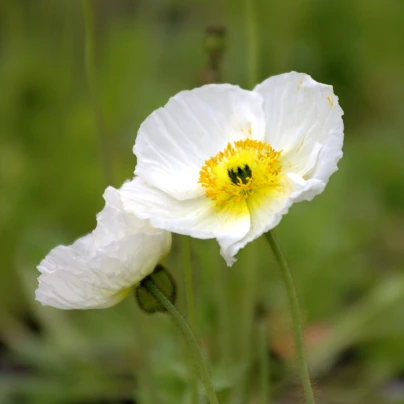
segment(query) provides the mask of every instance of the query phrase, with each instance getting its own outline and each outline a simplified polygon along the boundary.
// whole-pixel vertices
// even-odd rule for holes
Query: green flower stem
[[[136,335],[138,342],[138,354],[140,358],[140,365],[142,370],[138,372],[138,367],[134,367],[133,372],[134,378],[139,377],[139,384],[134,392],[134,401],[139,400],[139,389],[144,395],[144,403],[149,404],[154,404],[158,402],[155,388],[154,387],[154,381],[151,368],[151,364],[147,355],[149,344],[149,339],[145,329],[139,326],[136,330]],[[134,310],[134,314],[136,315],[135,322],[137,324],[141,324],[142,319],[140,310]],[[132,309],[129,315],[133,316]]]
[[[243,293],[241,297],[243,301],[240,319],[242,325],[241,338],[242,344],[240,348],[241,358],[248,366],[245,375],[244,382],[239,384],[239,389],[236,390],[237,398],[237,403],[243,403],[248,402],[248,398],[251,393],[251,382],[255,376],[254,365],[253,367],[254,359],[255,336],[254,327],[257,303],[258,271],[257,253],[254,245],[250,245],[246,252],[245,263],[248,263],[249,270],[243,272]]]
[[[196,330],[196,318],[195,301],[193,287],[193,275],[192,270],[191,255],[190,240],[188,236],[181,236],[182,244],[182,251],[183,257],[185,288],[186,292],[187,312],[187,319],[191,329]],[[196,372],[194,371],[192,361],[190,362],[192,378],[191,376],[191,384],[192,404],[198,404],[198,381]]]
[[[218,279],[214,283],[216,298],[216,303],[218,307],[218,341],[220,352],[220,361],[227,366],[230,362],[232,357],[232,352],[234,352],[234,343],[231,339],[229,332],[231,328],[231,320],[228,307],[229,303],[228,290],[228,278],[227,268],[223,268],[218,262],[218,256],[212,253],[208,264],[217,272],[214,276]]]
[[[259,355],[260,359],[261,391],[261,400],[262,404],[268,404],[271,402],[269,380],[269,369],[268,346],[268,325],[265,319],[259,326]]]
[[[111,185],[112,176],[110,152],[104,127],[104,123],[100,105],[99,104],[99,96],[97,92],[96,73],[94,59],[94,20],[91,0],[82,0],[82,5],[85,23],[85,63],[86,73],[89,90],[90,99],[92,106],[96,125],[100,158],[102,164],[105,186]]]
[[[246,25],[247,41],[248,47],[247,51],[248,69],[248,88],[251,89],[257,84],[258,76],[258,34],[256,13],[255,6],[255,0],[244,0],[245,5]]]
[[[155,285],[151,278],[145,278],[143,284],[150,294],[152,294],[161,304],[171,316],[173,321],[183,336],[191,352],[194,365],[204,385],[210,404],[220,404],[217,398],[209,375],[208,370],[201,352],[200,348],[192,331],[188,324],[177,309]]]
[[[184,269],[185,281],[186,296],[187,308],[187,319],[191,329],[195,329],[196,323],[196,316],[195,301],[193,287],[193,277],[191,259],[191,255],[190,240],[188,236],[182,236],[182,249]]]
[[[295,349],[301,380],[303,386],[306,404],[315,404],[313,392],[308,371],[304,350],[302,330],[302,323],[298,300],[293,280],[290,269],[285,258],[271,232],[267,232],[265,235],[270,245],[281,270],[282,277],[287,291],[292,319],[295,344]]]

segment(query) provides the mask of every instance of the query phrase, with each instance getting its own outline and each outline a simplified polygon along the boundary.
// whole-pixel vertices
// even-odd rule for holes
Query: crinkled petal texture
[[[259,85],[253,90],[262,96],[264,101],[263,107],[265,112],[266,128],[265,140],[276,150],[282,150],[286,171],[301,176],[304,180],[319,179],[326,185],[329,178],[337,169],[337,163],[342,156],[343,132],[342,110],[338,103],[338,97],[334,95],[332,86],[319,83],[306,74],[293,72],[271,77]]]
[[[204,195],[195,198],[184,200],[179,200],[147,184],[143,179],[137,177],[132,181],[125,184],[122,189],[122,198],[126,207],[129,211],[136,210],[140,217],[149,219],[153,226],[164,229],[171,229],[170,231],[182,234],[186,234],[196,238],[206,239],[209,238],[216,238],[224,251],[232,247],[235,243],[246,235],[250,228],[250,214],[249,216],[247,205],[244,206],[245,212],[235,218],[232,213],[225,210],[217,212],[213,204],[208,201]]]
[[[61,309],[79,309],[102,308],[110,307],[121,301],[133,287],[153,271],[158,262],[167,254],[171,246],[171,234],[166,231],[152,227],[148,221],[141,220],[134,215],[123,210],[120,191],[108,186],[104,194],[106,204],[104,208],[97,216],[97,227],[92,233],[79,239],[72,246],[59,246],[53,249],[39,265],[38,269],[41,273],[38,279],[39,285],[36,291],[36,299],[44,305],[48,305]]]
[[[171,98],[165,106],[152,113],[140,126],[134,151],[138,158],[135,174],[142,178],[150,185],[161,190],[179,200],[189,199],[203,195],[204,191],[198,183],[199,173],[201,168],[205,161],[225,148],[228,143],[235,140],[246,138],[253,138],[257,140],[263,140],[265,135],[265,120],[262,105],[263,100],[259,94],[244,90],[236,86],[226,84],[220,85],[211,84],[189,91],[183,91]]]
[[[292,72],[267,79],[250,92],[231,85],[210,85],[177,94],[167,104],[150,115],[140,128],[134,149],[138,163],[135,173],[138,177],[123,187],[122,198],[125,209],[149,220],[156,227],[200,238],[217,238],[221,248],[221,254],[231,266],[237,252],[249,242],[276,226],[294,202],[311,199],[322,192],[331,174],[337,170],[337,163],[342,155],[343,132],[342,111],[331,86],[318,83],[306,74]]]

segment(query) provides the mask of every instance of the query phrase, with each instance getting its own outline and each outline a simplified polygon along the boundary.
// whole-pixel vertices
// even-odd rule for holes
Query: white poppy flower
[[[79,239],[72,246],[59,246],[55,248],[43,259],[38,268],[41,273],[38,279],[39,285],[36,291],[36,299],[44,305],[48,305],[61,309],[79,309],[102,308],[113,306],[122,300],[141,280],[152,272],[163,256],[167,254],[171,246],[171,233],[153,228],[148,221],[138,219],[134,215],[123,210],[120,191],[108,186],[104,194],[106,204],[104,208],[97,216],[97,227],[93,232]]]
[[[126,210],[136,212],[142,219],[148,219],[156,227],[199,238],[216,238],[221,246],[221,254],[230,266],[235,260],[234,255],[248,243],[276,226],[293,203],[312,198],[322,192],[329,178],[337,169],[337,162],[342,156],[343,132],[342,111],[331,86],[316,82],[309,75],[293,72],[269,78],[250,92],[228,84],[208,85],[189,91],[184,91],[171,98],[165,106],[152,113],[141,125],[134,148],[137,157],[136,178],[122,187],[122,199]]]

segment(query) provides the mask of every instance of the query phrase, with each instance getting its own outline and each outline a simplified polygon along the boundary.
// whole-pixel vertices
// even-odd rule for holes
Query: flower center
[[[249,139],[227,144],[224,150],[207,160],[200,171],[199,182],[205,189],[205,195],[213,201],[218,208],[237,208],[240,204],[244,204],[253,195],[255,197],[266,196],[278,189],[281,185],[281,173],[282,167],[280,161],[281,151],[275,151],[268,143]]]
[[[240,180],[242,184],[247,184],[248,180],[252,177],[252,175],[250,167],[247,164],[243,167],[237,167],[237,169],[232,168],[227,170],[229,178],[230,178],[234,185],[240,185]]]

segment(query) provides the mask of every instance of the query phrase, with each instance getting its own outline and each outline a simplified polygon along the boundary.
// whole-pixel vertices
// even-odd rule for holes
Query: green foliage
[[[65,404],[116,402],[133,397],[137,403],[189,403],[191,394],[186,350],[170,320],[163,315],[149,316],[139,311],[132,297],[108,311],[66,312],[40,306],[34,299],[37,273],[35,267],[54,245],[69,244],[94,228],[96,214],[102,207],[103,178],[98,152],[96,125],[85,79],[83,18],[79,1],[19,0],[3,2],[0,17],[0,276],[0,403]],[[404,57],[404,2],[296,0],[256,0],[259,40],[259,79],[290,70],[305,71],[317,80],[333,84],[345,113],[345,154],[324,193],[311,202],[294,206],[275,231],[292,268],[308,331],[320,325],[328,332],[308,351],[312,370],[319,377],[316,388],[324,404],[387,404],[393,402],[386,387],[404,372],[404,328],[402,319],[404,295],[404,160],[403,71]],[[226,27],[227,37],[221,76],[224,81],[246,86],[247,48],[244,8],[241,1],[118,1],[94,1],[96,24],[96,77],[112,161],[113,185],[118,186],[132,175],[136,161],[131,152],[137,129],[146,116],[177,92],[204,83],[208,61],[203,42],[205,27],[219,23]],[[196,332],[213,370],[213,377],[223,403],[259,403],[259,324],[267,320],[270,334],[268,345],[271,392],[285,403],[299,401],[289,390],[295,373],[284,353],[290,333],[281,329],[287,315],[285,297],[276,266],[264,239],[255,241],[240,252],[238,262],[230,269],[225,266],[214,241],[191,240],[197,310]],[[178,283],[178,306],[185,311],[180,239],[174,236],[173,250],[165,263]],[[336,368],[335,364],[348,352],[355,351],[355,358]]]

